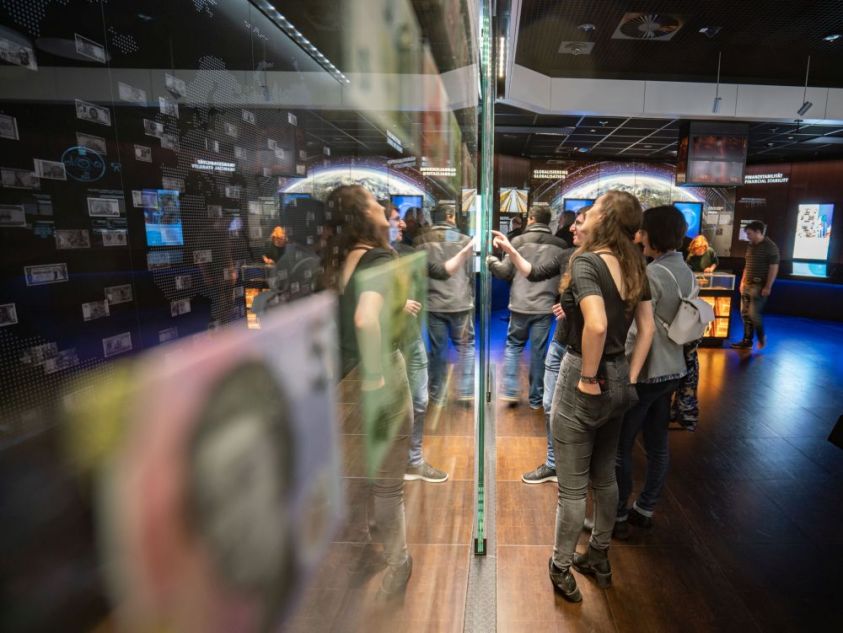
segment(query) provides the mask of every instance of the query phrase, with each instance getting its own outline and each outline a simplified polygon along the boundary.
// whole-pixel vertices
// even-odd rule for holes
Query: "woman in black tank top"
[[[618,499],[618,490],[615,478],[615,458],[623,415],[634,401],[634,383],[646,357],[655,330],[643,256],[632,241],[642,219],[642,209],[637,199],[627,192],[611,191],[599,197],[577,230],[581,245],[574,253],[561,284],[561,304],[569,321],[567,339],[569,350],[562,363],[551,410],[551,423],[559,488],[554,551],[549,563],[550,578],[554,586],[568,600],[578,602],[582,599],[570,567],[595,577],[602,587],[611,583],[611,570],[607,555]],[[587,554],[575,554],[574,549],[583,526],[589,478],[593,488],[595,512],[594,524]],[[634,318],[640,332],[630,361],[624,355],[625,338]]]
[[[389,224],[382,208],[368,190],[359,185],[339,186],[328,196],[326,207],[335,220],[342,222],[342,239],[339,249],[339,268],[331,278],[336,279],[340,306],[340,344],[344,377],[356,368],[359,387],[357,394],[366,442],[361,461],[367,464],[375,523],[384,546],[384,552],[388,567],[378,594],[379,599],[388,599],[403,593],[412,571],[412,558],[407,554],[404,497],[404,474],[406,469],[412,413],[411,396],[403,357],[398,348],[398,339],[403,329],[394,319],[402,317],[391,307],[405,299],[397,296],[399,284],[394,283],[395,270],[389,267],[398,257],[387,243]]]

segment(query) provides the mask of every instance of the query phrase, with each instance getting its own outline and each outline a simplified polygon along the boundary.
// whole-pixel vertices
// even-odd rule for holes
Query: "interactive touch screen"
[[[815,203],[817,204],[799,204],[793,254],[793,259],[797,259],[817,261],[825,261],[828,256],[834,208],[833,204]]]
[[[692,202],[676,201],[672,204],[682,212],[688,227],[686,232],[686,236],[692,238],[696,237],[700,234],[701,220],[703,205],[701,202]]]

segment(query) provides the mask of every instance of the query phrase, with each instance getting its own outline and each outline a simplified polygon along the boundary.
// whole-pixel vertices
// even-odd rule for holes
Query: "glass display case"
[[[730,317],[736,276],[730,273],[715,272],[713,273],[694,273],[700,288],[700,297],[713,307],[715,318],[709,325],[704,335],[702,346],[722,346],[723,342],[730,337]]]

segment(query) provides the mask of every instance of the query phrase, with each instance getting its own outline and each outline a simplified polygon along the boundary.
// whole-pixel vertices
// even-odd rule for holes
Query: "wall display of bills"
[[[26,68],[33,71],[37,71],[38,67],[34,51],[32,47],[18,39],[12,40],[0,35],[0,59],[8,63]]]
[[[42,179],[58,180],[67,181],[65,164],[61,162],[38,159],[34,159],[34,172],[36,176]]]
[[[147,95],[145,90],[132,86],[121,81],[122,82],[118,82],[118,97],[120,100],[144,106],[147,104]]]
[[[27,227],[25,210],[23,205],[0,205],[0,227],[4,228],[15,227]]]
[[[60,351],[54,356],[45,360],[43,364],[44,373],[48,375],[67,369],[78,366],[79,360],[75,347],[69,349]]]
[[[122,285],[112,286],[104,288],[105,299],[109,305],[114,305],[132,302],[133,300],[133,292],[131,284],[126,284]]]
[[[103,351],[106,358],[131,351],[133,349],[131,333],[129,332],[125,332],[120,334],[108,337],[102,339]]]
[[[0,182],[3,188],[26,189],[34,189],[40,187],[40,181],[33,171],[8,168],[0,168]]]
[[[109,303],[106,299],[105,300],[97,301],[82,303],[83,321],[89,321],[104,318],[110,316]]]
[[[0,304],[0,327],[3,327],[18,324],[18,319],[16,305],[15,303],[8,303],[4,304]]]
[[[112,198],[88,198],[87,203],[89,216],[94,217],[120,217],[120,201]]]
[[[105,138],[80,132],[76,132],[77,145],[93,150],[104,157],[107,153],[107,144]]]
[[[212,260],[212,251],[209,249],[202,249],[193,251],[193,260],[194,264],[210,263]]]
[[[107,55],[104,47],[98,43],[75,32],[75,48],[77,53],[84,57],[103,64],[107,62]]]
[[[35,286],[67,282],[69,277],[66,263],[58,263],[54,264],[47,264],[23,267],[27,286]]]
[[[54,231],[54,237],[57,249],[61,250],[80,249],[86,249],[91,247],[90,234],[88,230],[82,229],[58,229]]]
[[[75,101],[76,115],[78,119],[85,121],[111,127],[111,113],[109,108],[95,105],[91,103],[76,99]]]
[[[171,301],[170,308],[171,316],[174,317],[189,313],[191,312],[191,303],[190,299],[178,299],[180,300]]]
[[[16,117],[0,114],[0,138],[11,140],[19,140],[19,135]]]

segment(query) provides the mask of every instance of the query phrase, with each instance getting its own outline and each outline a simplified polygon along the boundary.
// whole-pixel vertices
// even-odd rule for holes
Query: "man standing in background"
[[[752,221],[744,228],[749,242],[745,256],[745,268],[740,282],[741,314],[744,325],[744,335],[742,341],[730,344],[733,349],[752,349],[753,337],[757,333],[757,343],[759,351],[766,346],[766,336],[763,325],[762,313],[779,270],[780,254],[777,245],[765,235],[766,227],[762,221]]]

